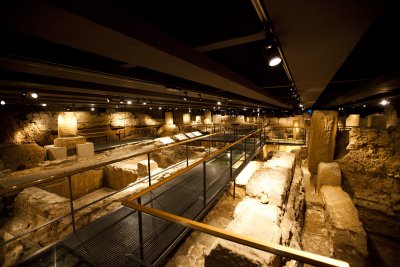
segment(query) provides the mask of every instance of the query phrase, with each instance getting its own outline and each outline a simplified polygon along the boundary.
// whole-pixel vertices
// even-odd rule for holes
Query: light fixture
[[[30,93],[31,97],[35,99],[39,98],[38,97],[38,94],[34,92]]]
[[[147,105],[147,103],[145,99],[142,104],[145,105]]]
[[[221,99],[220,97],[218,102],[217,100],[217,105],[221,105]]]
[[[124,103],[124,101],[122,97],[121,96],[119,103],[122,104]]]
[[[119,107],[119,105],[114,106],[118,109]]]
[[[91,106],[92,106],[96,105],[92,103]]]
[[[46,107],[48,105],[45,103],[40,104],[44,107]]]
[[[364,109],[367,105],[365,104],[363,105]]]
[[[248,109],[244,108],[242,109],[245,111]]]
[[[131,105],[132,103],[131,99],[130,101],[129,99],[127,102],[128,105]]]
[[[161,106],[157,109],[161,110],[163,108]]]
[[[152,107],[148,108],[151,110],[152,110]]]
[[[191,109],[189,107],[188,112],[191,113]]]
[[[303,104],[300,103],[299,106],[301,108],[303,108]]]
[[[3,100],[1,100],[0,103],[1,105],[5,105],[7,103]]]
[[[282,60],[280,56],[279,55],[275,55],[271,57],[271,59],[270,57],[268,61],[268,65],[272,67],[275,66],[276,66],[280,64]]]
[[[182,99],[185,101],[187,101],[187,93],[188,92],[184,91],[184,95]]]
[[[113,98],[109,97],[105,100],[109,103],[113,100],[111,99]]]
[[[93,107],[92,106],[91,111],[94,111],[96,109]]]
[[[384,99],[380,101],[379,104],[385,106],[391,103],[389,102],[391,101],[386,100],[388,99]]]
[[[199,101],[203,101],[202,100],[201,94],[198,94],[199,98]]]

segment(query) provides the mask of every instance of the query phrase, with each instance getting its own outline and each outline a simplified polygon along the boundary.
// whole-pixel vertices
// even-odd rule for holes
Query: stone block
[[[65,159],[67,156],[67,151],[66,147],[56,147],[53,145],[46,145],[48,146],[44,146],[45,152],[46,150],[47,159],[52,160]]]
[[[221,123],[221,114],[216,114],[212,116],[212,122],[217,124]]]
[[[74,112],[63,112],[58,115],[58,136],[61,137],[72,137],[77,135],[77,129],[78,131],[77,122],[77,114]]]
[[[74,200],[85,195],[97,190],[103,187],[103,169],[102,168],[98,169],[95,169],[76,174],[71,176],[72,196]],[[62,180],[51,184],[44,187],[45,190],[66,198],[69,198],[69,185],[67,179],[62,179]]]
[[[360,115],[358,114],[350,114],[346,119],[346,127],[358,127],[360,122]]]
[[[183,124],[190,124],[191,122],[191,115],[190,113],[186,113],[184,114],[183,115]]]
[[[86,138],[82,136],[77,136],[73,137],[63,137],[55,138],[54,141],[54,146],[57,147],[66,147],[68,151],[70,149],[75,149],[77,144],[82,144],[86,143]]]
[[[165,112],[165,125],[174,125],[173,118],[173,113],[171,112]]]
[[[76,147],[76,153],[78,158],[94,158],[94,144],[91,142],[87,142],[83,144],[77,144]]]
[[[317,181],[316,183],[318,192],[323,185],[341,186],[341,173],[339,165],[337,162],[328,163],[320,162],[318,166],[317,177]]]
[[[229,223],[226,230],[242,235],[247,236],[268,242],[279,243],[281,236],[278,226],[278,220],[280,212],[278,208],[272,205],[265,205],[253,199],[244,199],[235,209],[234,216],[234,220]],[[217,239],[211,247],[210,252],[205,257],[205,266],[277,266],[279,259],[276,255],[235,243],[221,239]]]
[[[378,129],[382,130],[386,129],[386,118],[384,115],[380,114],[374,114],[367,116],[367,127],[370,128]]]
[[[138,176],[137,171],[137,165],[127,163],[123,162],[119,162],[117,163],[111,164],[104,167],[105,186],[117,190],[123,189],[131,183],[137,180]]]
[[[212,122],[212,118],[211,111],[205,111],[204,114],[204,123],[207,124],[211,124]]]
[[[321,111],[317,110],[313,112],[311,122],[311,131],[309,140],[308,159],[308,168],[311,173],[316,174],[319,162],[331,162],[333,161],[335,146],[335,141],[337,129],[338,119],[338,115],[337,111]]]
[[[143,160],[137,163],[137,172],[139,177],[144,177],[148,175],[148,160]],[[150,160],[150,171],[151,173],[155,171],[158,167],[158,165],[154,160]]]
[[[22,144],[18,145],[12,145],[3,147],[0,152],[0,156],[4,166],[4,168],[8,169],[12,169],[13,171],[17,170],[21,170],[33,167],[45,160],[45,149],[37,144]]]
[[[333,257],[339,259],[349,262],[350,266],[360,267],[365,265],[366,258],[368,254],[367,246],[366,233],[359,219],[357,211],[349,195],[338,186],[323,186],[320,190],[325,209],[326,217],[330,226],[334,249],[334,253]]]
[[[367,118],[360,118],[359,126],[362,127],[367,127]]]

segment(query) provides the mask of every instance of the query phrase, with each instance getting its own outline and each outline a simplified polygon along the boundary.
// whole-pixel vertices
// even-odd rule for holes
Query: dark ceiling
[[[398,31],[400,24],[396,17],[399,10],[395,2],[352,0],[315,3],[300,1],[218,0],[188,1],[181,0],[159,1],[143,0],[139,1],[119,0],[115,1],[11,1],[1,4],[0,81],[0,98],[8,103],[2,108],[47,103],[47,107],[65,107],[71,105],[78,107],[89,107],[93,106],[113,108],[123,99],[126,106],[129,99],[133,102],[132,107],[139,105],[146,100],[155,106],[187,108],[218,108],[217,101],[222,101],[220,109],[267,108],[299,111],[300,102],[307,108],[322,109],[350,106],[376,105],[378,99],[387,98],[397,105],[400,97],[400,59]],[[280,52],[285,62],[275,67],[268,67],[267,58],[273,52]],[[21,96],[21,92],[38,92],[40,97],[36,100]],[[266,45],[274,39],[277,47],[266,49]],[[112,101],[108,103],[105,99],[111,97]]]

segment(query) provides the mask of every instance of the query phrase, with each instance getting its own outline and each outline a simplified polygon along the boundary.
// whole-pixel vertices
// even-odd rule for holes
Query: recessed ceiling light
[[[163,107],[159,107],[159,110],[163,109],[161,108]]]
[[[38,98],[38,94],[34,92],[32,92],[31,95],[31,97],[35,99]]]
[[[96,109],[93,107],[92,106],[91,111],[94,111]]]
[[[384,99],[380,101],[380,104],[384,106],[390,104],[390,101],[389,101],[385,99]]]
[[[145,101],[144,100],[143,105],[147,105],[147,102]]]
[[[127,102],[128,105],[131,105],[132,103],[131,99],[130,101],[129,99]]]
[[[1,100],[0,103],[1,105],[5,105],[7,103],[3,100]]]
[[[363,105],[364,109],[367,105],[365,104]]]
[[[268,63],[270,67],[276,66],[281,63],[282,60],[280,56],[276,55],[277,56],[274,56],[270,58]]]
[[[112,99],[113,98],[109,97],[105,100],[109,103],[110,103]]]
[[[40,104],[44,107],[46,107],[48,105],[45,103]]]
[[[124,102],[123,98],[121,98],[119,102],[121,104],[125,103]]]

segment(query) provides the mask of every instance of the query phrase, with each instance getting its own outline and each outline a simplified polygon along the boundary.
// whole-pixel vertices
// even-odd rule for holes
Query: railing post
[[[230,151],[230,180],[232,180],[233,176],[233,150],[231,146]],[[236,183],[236,177],[233,182],[233,198],[235,199]]]
[[[148,172],[149,186],[151,186],[151,177],[150,168],[151,170],[150,163],[150,153],[148,153]]]
[[[245,159],[245,163],[247,158],[246,152],[247,148],[247,138],[245,138],[244,143],[244,147]]]
[[[207,203],[206,183],[206,161],[204,161],[203,164],[203,203],[205,207]]]
[[[142,216],[142,212],[139,210],[137,210],[138,214],[138,222],[139,238],[139,242],[140,248],[139,246],[140,256],[141,260],[144,260],[144,250],[143,245],[144,247],[143,236],[143,227]],[[141,205],[141,198],[140,196],[137,200],[139,205]]]
[[[188,167],[189,164],[188,161],[189,154],[188,149],[188,143],[186,143],[186,166]]]
[[[256,137],[254,133],[253,135],[253,155],[255,153],[256,149],[256,141],[255,137]]]
[[[209,138],[208,142],[209,148],[209,156],[211,153],[211,134],[209,134]]]
[[[71,175],[70,175],[66,178],[68,179],[69,191],[70,204],[71,216],[73,231],[74,232],[76,231],[75,218],[74,214],[73,199],[72,186]]]

